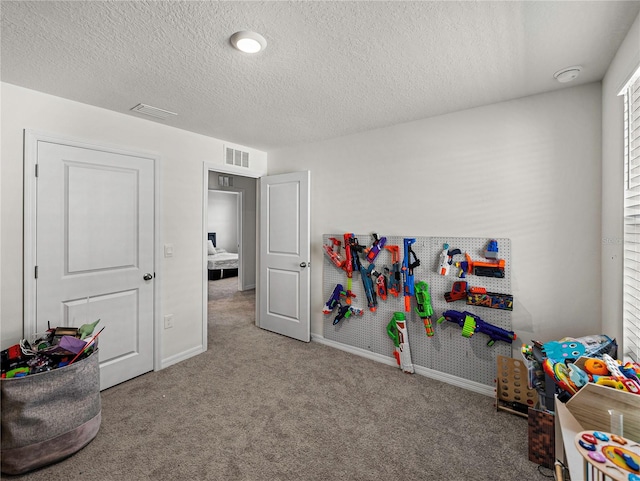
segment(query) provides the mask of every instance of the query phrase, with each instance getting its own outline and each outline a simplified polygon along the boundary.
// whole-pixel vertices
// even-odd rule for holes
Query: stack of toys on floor
[[[386,332],[394,346],[394,356],[399,366],[404,372],[413,373],[414,369],[409,346],[406,314],[411,312],[412,302],[415,302],[415,311],[423,322],[426,336],[431,338],[437,334],[432,323],[434,317],[429,284],[423,280],[416,281],[414,271],[421,263],[412,247],[417,238],[404,238],[401,261],[401,246],[388,244],[387,238],[372,234],[372,241],[369,247],[362,246],[353,233],[345,233],[342,240],[330,236],[327,244],[323,244],[324,251],[334,267],[343,271],[346,276],[346,286],[341,283],[336,284],[323,309],[324,314],[333,316],[333,326],[354,316],[364,316],[365,310],[352,304],[356,296],[352,289],[353,274],[359,272],[369,311],[376,312],[379,303],[402,295],[404,299],[404,311],[394,311],[386,327]],[[498,242],[492,239],[487,242],[483,260],[474,260],[468,253],[464,253],[464,260],[454,261],[454,256],[463,254],[460,249],[450,249],[448,244],[444,244],[437,260],[436,275],[445,276],[455,270],[457,278],[464,279],[469,275],[499,279],[504,278],[506,261],[498,257]],[[460,326],[462,336],[469,338],[478,332],[488,336],[487,346],[491,347],[495,342],[500,341],[510,344],[517,337],[514,332],[491,324],[472,312],[446,309],[437,320],[437,324],[449,321]],[[467,305],[510,311],[513,309],[513,295],[489,292],[484,287],[468,285],[466,279],[453,282],[450,291],[444,294],[444,300],[449,303],[465,299]],[[375,260],[384,249],[391,253],[391,264],[376,270]]]
[[[63,327],[49,328],[46,332],[30,342],[25,339],[18,343],[0,352],[0,367],[2,379],[20,378],[28,375],[41,373],[64,367],[90,356],[97,348],[97,338],[104,328],[92,336],[94,330],[100,319],[94,322],[75,327]]]

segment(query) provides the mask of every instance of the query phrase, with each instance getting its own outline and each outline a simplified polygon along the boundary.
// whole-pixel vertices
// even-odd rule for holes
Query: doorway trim
[[[162,318],[161,291],[162,272],[160,272],[162,247],[161,228],[161,184],[160,179],[161,159],[158,154],[150,152],[127,150],[117,146],[91,143],[77,138],[46,132],[29,129],[24,129],[24,155],[23,159],[24,177],[24,186],[23,263],[23,339],[35,332],[36,328],[36,287],[35,270],[37,258],[36,253],[36,236],[37,224],[36,220],[37,194],[36,171],[38,148],[38,142],[49,142],[76,147],[102,151],[124,155],[143,157],[153,160],[154,166],[154,273],[155,277],[153,291],[154,300],[153,331],[153,367],[154,371],[161,369],[162,361],[162,323],[158,321]]]

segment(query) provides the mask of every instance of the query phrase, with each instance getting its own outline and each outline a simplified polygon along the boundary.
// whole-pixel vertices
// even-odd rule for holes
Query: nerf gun
[[[431,321],[431,318],[433,314],[433,309],[431,305],[431,301],[428,283],[421,281],[415,284],[415,295],[417,306],[416,311],[424,323],[426,333],[428,337],[432,337],[434,333]]]
[[[417,240],[414,238],[404,238],[404,257],[402,267],[405,302],[405,312],[410,312],[411,297],[414,297],[414,278],[413,269],[419,266],[420,262],[417,258],[414,251],[411,249],[411,245]],[[411,263],[411,256],[413,256],[414,261]]]
[[[375,313],[377,306],[377,302],[376,293],[373,286],[373,282],[371,278],[371,273],[374,268],[374,264],[370,264],[366,270],[362,265],[360,268],[360,272],[364,288],[367,297],[369,310]]]
[[[332,263],[339,268],[344,268],[345,260],[340,254],[340,250],[341,242],[335,238],[332,237],[328,240],[333,244],[324,244],[323,247],[326,253],[329,257]]]
[[[463,278],[468,274],[474,274],[478,276],[501,278],[504,278],[505,260],[503,259],[496,259],[496,261],[486,262],[472,260],[468,253],[465,253],[466,261],[456,263],[456,266],[460,268],[459,277]]]
[[[380,252],[386,243],[386,237],[382,237],[379,239],[376,233],[373,233],[374,242],[370,248],[365,250],[366,256],[368,262],[373,263]]]
[[[387,326],[387,333],[394,343],[394,356],[401,370],[407,373],[414,373],[414,368],[412,363],[405,316],[403,312],[395,312],[391,320]]]
[[[452,302],[463,299],[467,297],[467,281],[457,281],[453,283],[453,284],[450,292],[444,294],[446,302]]]
[[[383,274],[377,271],[373,271],[371,275],[375,280],[376,285],[377,289],[377,295],[383,300],[387,300],[387,285],[388,287],[387,277]]]
[[[440,324],[445,320],[456,323],[462,328],[462,336],[470,338],[474,333],[479,332],[488,335],[490,339],[486,346],[491,346],[497,341],[503,341],[509,343],[516,339],[516,335],[513,331],[509,331],[490,324],[486,322],[479,317],[469,312],[461,312],[453,310],[446,310],[437,322]]]
[[[347,319],[354,315],[363,315],[363,309],[357,308],[353,306],[349,305],[342,305],[340,302],[338,305],[339,307],[337,316],[333,319],[333,325],[337,324],[343,319]]]
[[[344,290],[342,284],[336,284],[336,285],[330,297],[326,303],[323,309],[323,314],[328,314],[332,312],[340,303],[341,296],[342,297],[348,298],[357,296],[350,292]]]
[[[397,297],[402,289],[401,280],[401,268],[399,250],[399,246],[395,245],[385,245],[384,248],[390,251],[392,256],[392,266],[389,277],[388,292]]]
[[[443,246],[443,249],[440,254],[439,261],[439,266],[438,271],[440,275],[446,276],[449,272],[449,268],[452,264],[453,256],[457,254],[461,254],[460,249],[449,250],[449,246],[446,242]]]

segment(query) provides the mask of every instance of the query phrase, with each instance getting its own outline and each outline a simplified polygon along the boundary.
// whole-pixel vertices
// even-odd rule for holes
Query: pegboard
[[[511,294],[511,247],[509,239],[495,238],[499,247],[498,258],[506,260],[503,278],[483,277],[467,273],[464,279],[457,277],[458,269],[452,264],[447,277],[438,273],[439,257],[445,243],[449,245],[450,250],[459,249],[463,254],[454,256],[453,263],[465,260],[465,251],[475,261],[486,261],[484,254],[490,238],[434,237],[405,237],[417,239],[411,246],[421,264],[413,270],[415,283],[422,281],[428,282],[433,310],[432,323],[435,334],[431,338],[426,335],[423,321],[415,310],[416,300],[412,299],[411,312],[405,312],[403,293],[396,297],[389,295],[385,301],[379,298],[376,312],[371,312],[367,306],[367,300],[360,273],[355,271],[352,276],[352,290],[356,295],[352,302],[353,306],[364,309],[363,316],[352,316],[333,325],[336,312],[324,315],[323,335],[327,339],[393,358],[393,345],[386,332],[386,326],[396,311],[404,312],[407,319],[409,341],[414,365],[423,367],[493,387],[496,374],[497,355],[511,357],[511,344],[499,341],[488,347],[489,336],[478,332],[470,338],[463,337],[459,326],[452,322],[436,323],[445,310],[469,311],[490,324],[511,331],[511,311],[477,306],[467,305],[465,299],[447,303],[443,294],[450,292],[454,281],[466,281],[469,286],[484,287],[489,292]],[[329,299],[336,285],[341,284],[347,289],[347,276],[344,270],[340,269],[333,264],[323,249],[323,304]],[[391,268],[392,256],[389,250],[383,249],[374,262],[376,271],[382,272],[385,266]],[[399,245],[400,263],[404,255],[404,236],[387,236],[382,232],[377,235],[387,237],[386,245]],[[333,237],[341,241],[340,253],[344,255],[344,234],[324,234],[323,245],[330,244],[329,238]],[[371,234],[354,234],[361,246],[370,247],[373,240]],[[365,269],[370,265],[363,256],[359,256]]]

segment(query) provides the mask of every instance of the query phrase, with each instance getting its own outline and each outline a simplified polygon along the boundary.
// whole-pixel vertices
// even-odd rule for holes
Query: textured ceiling
[[[326,139],[589,82],[601,80],[616,51],[640,10],[639,1],[511,1],[497,2],[449,1],[273,2],[212,1],[1,1],[1,81],[139,117],[128,109],[141,102],[178,113],[177,117],[158,122],[262,150]],[[228,42],[232,32],[249,29],[265,36],[269,45],[262,53],[252,56],[235,51]],[[579,79],[570,84],[558,84],[552,73],[571,64],[585,67]]]

